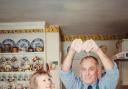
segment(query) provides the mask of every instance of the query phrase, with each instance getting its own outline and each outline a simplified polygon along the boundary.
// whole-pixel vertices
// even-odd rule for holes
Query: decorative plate
[[[20,49],[25,48],[27,49],[30,45],[30,42],[26,39],[20,39],[17,43],[17,47],[22,48]]]
[[[11,39],[5,39],[2,43],[3,47],[5,43],[6,44],[10,44],[12,48],[13,47],[15,46],[15,42]]]
[[[41,38],[38,38],[34,39],[31,43],[32,48],[43,48],[44,44],[44,42]]]

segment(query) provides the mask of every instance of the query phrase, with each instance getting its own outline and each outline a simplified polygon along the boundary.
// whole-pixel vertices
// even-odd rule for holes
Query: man
[[[61,79],[66,89],[115,89],[118,81],[119,75],[119,73],[116,64],[105,55],[102,51],[96,44],[93,40],[87,40],[87,41],[83,43],[82,40],[78,39],[77,39],[73,41],[67,55],[64,60],[62,64],[62,67],[60,72],[61,74]],[[89,55],[81,59],[80,66],[80,76],[76,76],[74,72],[73,72],[71,68],[72,66],[73,58],[76,52],[82,52],[80,51],[85,51],[86,53],[93,52],[99,56],[101,63],[98,62],[97,58],[94,57],[88,54],[86,55]],[[101,68],[100,64],[102,63],[105,69],[106,73],[103,77],[99,77],[101,76]]]

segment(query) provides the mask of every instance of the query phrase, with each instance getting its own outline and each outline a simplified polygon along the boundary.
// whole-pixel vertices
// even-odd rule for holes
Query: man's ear
[[[98,66],[98,79],[100,79],[102,74],[102,67],[100,66]]]
[[[81,70],[79,70],[79,74],[81,81],[82,79],[82,77]]]

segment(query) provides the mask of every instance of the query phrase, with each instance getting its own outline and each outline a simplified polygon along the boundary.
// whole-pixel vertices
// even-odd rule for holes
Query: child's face
[[[52,89],[52,81],[50,77],[46,74],[41,74],[43,75],[38,76],[36,79],[38,86],[38,88],[36,89]]]

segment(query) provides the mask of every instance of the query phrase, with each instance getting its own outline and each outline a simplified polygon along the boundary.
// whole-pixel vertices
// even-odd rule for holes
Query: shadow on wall
[[[107,31],[112,30],[114,33],[114,31],[118,33],[116,34],[123,34],[128,35],[128,29],[127,31],[128,27],[128,20],[115,20],[117,21],[110,22],[106,24],[105,28],[109,30]]]

